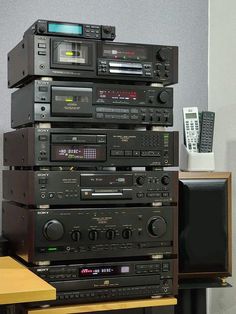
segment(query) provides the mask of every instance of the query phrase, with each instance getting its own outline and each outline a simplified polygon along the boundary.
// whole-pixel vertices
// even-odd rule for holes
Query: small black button
[[[46,51],[38,51],[38,55],[46,55]]]
[[[39,184],[46,184],[47,183],[47,179],[45,178],[41,178],[38,180]]]
[[[44,43],[38,43],[38,48],[46,48],[46,44]]]
[[[39,92],[48,92],[48,86],[39,86],[39,89],[38,87]]]
[[[48,140],[48,136],[46,135],[39,135],[38,138],[39,141],[47,141]]]
[[[126,151],[125,152],[125,156],[132,156],[132,151],[130,150]]]
[[[122,150],[111,150],[111,156],[124,156],[124,151]]]
[[[140,151],[135,150],[134,152],[133,150],[133,156],[135,157],[139,157],[140,155]]]

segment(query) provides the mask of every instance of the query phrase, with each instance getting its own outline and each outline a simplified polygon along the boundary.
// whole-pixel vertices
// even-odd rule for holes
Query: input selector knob
[[[170,49],[168,48],[161,48],[157,53],[157,58],[161,60],[162,61],[166,61],[170,59]]]
[[[115,238],[115,231],[116,230],[110,229],[106,231],[106,238],[109,240],[111,240]]]
[[[98,239],[98,231],[96,230],[91,230],[90,232],[89,230],[89,235],[88,235],[90,240],[95,241]]]
[[[136,181],[139,186],[140,184],[140,186],[144,184],[145,182],[145,177],[141,176],[139,177],[137,177]]]
[[[158,96],[159,99],[161,103],[165,103],[168,102],[170,94],[169,96],[169,93],[166,91],[162,91]]]
[[[166,233],[167,225],[165,221],[162,217],[152,217],[148,224],[148,230],[151,235],[156,237],[160,237]]]
[[[64,233],[64,228],[62,224],[62,223],[57,220],[49,220],[45,225],[43,229],[43,233],[46,239],[51,241],[55,241],[59,240],[63,237]]]
[[[81,236],[81,235],[80,231],[72,231],[71,235],[71,239],[76,242],[78,242],[80,240]]]
[[[130,239],[132,235],[132,230],[128,228],[126,229],[124,229],[122,233],[122,237],[125,239]]]
[[[170,183],[170,179],[169,176],[166,175],[162,177],[161,180],[162,184],[164,185],[168,185]]]
[[[46,29],[44,25],[40,25],[38,29],[39,33],[45,33],[46,31]]]

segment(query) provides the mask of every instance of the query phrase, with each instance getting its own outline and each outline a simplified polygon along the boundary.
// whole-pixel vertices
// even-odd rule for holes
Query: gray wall
[[[236,21],[235,16],[236,8],[236,4],[235,0],[228,0],[226,5],[220,0],[210,0],[209,43],[209,109],[216,112],[215,134],[214,145],[216,168],[219,171],[232,171],[232,247],[233,269],[233,277],[228,280],[232,285],[232,288],[218,289],[210,289],[209,294],[209,314],[236,314],[236,279],[235,275],[236,265],[236,213],[235,209],[236,199],[236,128],[235,120],[236,114],[236,66],[235,62],[236,50]]]
[[[7,88],[6,56],[8,51],[14,47],[21,39],[24,31],[37,19],[46,19],[99,24],[106,24],[115,25],[117,30],[117,41],[177,45],[179,46],[179,83],[175,88],[175,123],[175,130],[182,130],[182,106],[197,106],[201,108],[207,108],[208,34],[208,1],[204,0],[145,0],[89,0],[85,1],[79,0],[10,0],[6,1],[0,0],[0,75],[1,97],[0,132],[1,136],[0,147],[2,147],[2,133],[10,129],[10,92]],[[2,165],[2,152],[0,148],[0,165]]]

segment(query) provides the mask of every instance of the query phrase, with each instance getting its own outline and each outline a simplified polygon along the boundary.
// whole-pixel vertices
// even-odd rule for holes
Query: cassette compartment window
[[[78,70],[94,70],[93,59],[95,47],[93,43],[89,42],[84,42],[73,40],[51,39],[51,67],[54,68],[79,69]]]

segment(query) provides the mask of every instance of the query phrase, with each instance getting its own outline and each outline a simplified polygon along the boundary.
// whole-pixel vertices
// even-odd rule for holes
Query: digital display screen
[[[197,118],[197,114],[195,113],[186,113],[185,115],[187,119],[196,119]]]
[[[95,161],[93,160],[100,161],[105,161],[106,159],[106,148],[105,146],[85,145],[69,145],[52,144],[51,149],[51,157],[52,161]]]
[[[103,89],[99,89],[98,88],[97,93],[98,98],[102,99],[117,100],[133,100],[133,101],[137,100],[137,92],[133,90],[115,90]]]
[[[108,45],[104,44],[103,47],[103,57],[111,59],[115,59],[132,60],[147,60],[147,51],[145,48],[139,47],[128,46],[112,45]]]
[[[79,271],[79,275],[82,277],[87,277],[104,276],[108,276],[115,275],[126,274],[130,272],[130,267],[128,266],[108,266],[104,267],[95,267],[81,268]]]
[[[58,63],[69,64],[81,64],[85,65],[89,64],[89,46],[81,43],[76,42],[62,41],[54,41],[53,44],[53,50],[54,62]]]
[[[49,22],[48,25],[48,32],[53,33],[74,34],[72,35],[82,35],[83,33],[83,28],[81,25],[77,24],[70,24],[54,23],[56,22],[52,23]]]

